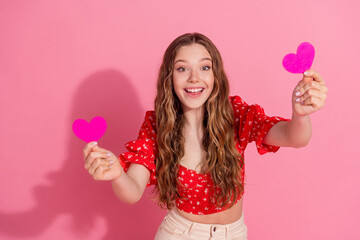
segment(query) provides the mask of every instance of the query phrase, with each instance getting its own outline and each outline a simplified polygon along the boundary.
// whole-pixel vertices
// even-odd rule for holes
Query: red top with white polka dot
[[[244,158],[244,151],[248,143],[254,141],[260,155],[269,152],[275,152],[280,148],[277,146],[273,146],[262,143],[264,137],[271,127],[280,121],[291,121],[280,117],[272,117],[266,116],[262,107],[256,104],[250,106],[238,96],[231,96],[229,98],[234,110],[235,128],[234,136],[236,141],[236,147]],[[179,164],[178,178],[181,184],[177,186],[181,198],[176,199],[176,204],[177,208],[186,212],[199,215],[211,214],[225,210],[227,208],[217,208],[212,199],[218,189],[215,187],[210,174],[200,174]],[[138,140],[128,142],[125,146],[129,152],[120,154],[120,162],[126,173],[131,163],[143,164],[150,172],[150,178],[147,186],[156,185],[155,162],[157,152],[155,115],[154,111],[147,111],[144,121],[139,132]],[[245,169],[243,168],[241,172],[241,180],[244,182]],[[242,198],[241,193],[236,201]]]

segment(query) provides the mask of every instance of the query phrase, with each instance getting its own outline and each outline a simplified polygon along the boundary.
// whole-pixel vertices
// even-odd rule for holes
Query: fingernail
[[[97,142],[93,142],[92,145],[93,146],[97,145]]]
[[[297,97],[296,102],[299,102],[300,100],[300,98],[298,98]]]
[[[115,163],[113,161],[109,161],[110,165],[111,164]]]
[[[111,154],[109,153],[107,153],[107,156],[111,156]]]
[[[305,75],[307,76],[311,74],[307,71],[305,71],[304,74]]]
[[[297,96],[298,96],[302,93],[299,91],[294,94]]]

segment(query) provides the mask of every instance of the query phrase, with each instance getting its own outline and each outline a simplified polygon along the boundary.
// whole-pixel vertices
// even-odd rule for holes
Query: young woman
[[[129,152],[121,154],[119,159],[111,152],[98,146],[95,142],[87,144],[84,149],[85,167],[95,180],[111,180],[114,192],[120,200],[126,203],[135,203],[141,198],[146,186],[155,185],[154,191],[161,207],[168,209],[168,213],[159,227],[155,239],[247,239],[247,230],[242,209],[244,189],[244,151],[248,143],[254,141],[259,153],[276,152],[280,146],[295,147],[304,147],[311,138],[311,123],[309,115],[323,107],[326,97],[327,87],[318,73],[312,70],[305,72],[303,78],[295,87],[292,98],[292,119],[266,116],[263,109],[257,104],[249,105],[238,96],[229,96],[229,86],[227,77],[224,71],[222,59],[215,45],[204,35],[197,33],[181,35],[170,44],[164,55],[157,82],[157,95],[155,101],[155,111],[147,111],[137,140],[125,144]]]

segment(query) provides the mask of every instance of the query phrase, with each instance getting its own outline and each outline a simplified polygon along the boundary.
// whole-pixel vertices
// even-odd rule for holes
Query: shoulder
[[[149,110],[151,111],[146,111],[145,116],[145,120],[152,122],[156,123],[155,122],[156,119],[155,112],[154,110]]]
[[[156,134],[156,118],[155,111],[151,110],[153,111],[146,111],[142,126],[140,132],[145,130],[146,131],[151,134]]]
[[[231,103],[233,106],[238,105],[247,105],[245,101],[243,101],[243,100],[240,96],[236,95],[232,96],[229,96],[229,99]]]
[[[229,99],[235,113],[235,111],[237,112],[241,111],[241,112],[247,109],[248,108],[248,104],[239,96],[237,95],[233,95],[235,96],[229,96]]]

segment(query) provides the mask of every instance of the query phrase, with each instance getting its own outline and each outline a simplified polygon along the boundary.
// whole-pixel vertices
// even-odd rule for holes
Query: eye
[[[203,69],[202,70],[208,71],[212,68],[209,66],[205,66],[201,68]]]
[[[182,67],[180,67],[176,69],[178,70],[176,71],[182,72],[186,71],[186,68]]]

